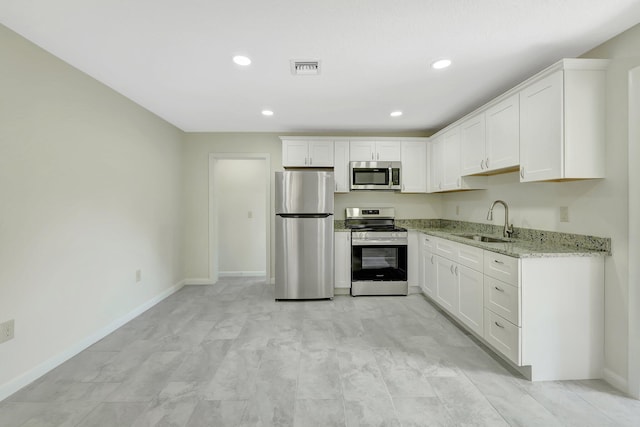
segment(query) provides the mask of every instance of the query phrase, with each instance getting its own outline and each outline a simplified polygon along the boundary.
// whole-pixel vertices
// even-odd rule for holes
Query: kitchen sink
[[[508,243],[512,241],[509,239],[501,238],[486,236],[475,234],[464,234],[460,235],[457,235],[460,237],[472,240],[489,243]]]

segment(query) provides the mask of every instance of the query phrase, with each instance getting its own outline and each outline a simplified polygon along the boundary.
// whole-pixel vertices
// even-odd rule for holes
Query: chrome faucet
[[[514,233],[513,228],[513,224],[509,225],[509,217],[508,219],[509,211],[508,206],[505,201],[499,200],[495,200],[488,211],[487,220],[493,220],[493,210],[496,204],[503,204],[505,211],[505,222],[503,232],[503,237],[510,238],[513,233]]]

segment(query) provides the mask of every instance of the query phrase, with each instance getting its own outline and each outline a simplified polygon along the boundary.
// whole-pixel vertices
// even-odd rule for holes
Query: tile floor
[[[360,297],[338,296],[333,301],[275,302],[272,287],[256,279],[227,279],[215,286],[188,286],[27,387],[0,403],[0,426],[324,426],[640,426],[640,401],[629,399],[599,380],[531,383],[508,371],[420,295],[404,297]]]

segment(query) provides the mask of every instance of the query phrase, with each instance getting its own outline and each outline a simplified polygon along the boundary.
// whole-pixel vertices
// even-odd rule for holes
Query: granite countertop
[[[423,228],[419,229],[411,229],[423,233],[491,251],[509,256],[521,258],[548,257],[598,256],[611,255],[606,251],[569,246],[557,242],[524,240],[520,239],[510,239],[509,243],[497,242],[483,242],[459,236],[462,234],[470,234],[466,233],[452,232],[446,229]],[[497,235],[481,234],[487,236],[502,238],[502,235]]]
[[[469,238],[461,237],[461,235],[475,234],[498,238],[502,238],[502,227],[488,224],[436,219],[419,219],[405,220],[397,219],[396,225],[415,231],[461,243],[510,256],[520,258],[594,256],[611,256],[611,239],[607,238],[549,231],[532,229],[514,228],[514,235],[507,243],[499,242],[494,243],[477,241]],[[344,221],[335,221],[335,231],[348,231],[344,225]]]

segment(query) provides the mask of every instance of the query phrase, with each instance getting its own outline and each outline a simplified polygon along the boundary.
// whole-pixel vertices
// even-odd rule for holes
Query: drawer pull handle
[[[427,238],[424,239],[426,243],[427,242],[431,241]]]
[[[504,326],[499,323],[500,322],[495,321],[494,324],[498,327],[504,329]]]
[[[496,286],[495,285],[494,289],[500,292],[504,292],[504,290]]]
[[[455,269],[455,274],[457,277],[458,273],[458,266],[456,266]]]
[[[454,274],[454,266],[453,263],[450,267],[451,274]]]
[[[503,265],[505,263],[499,260],[495,259],[494,259],[493,262],[497,264]]]

